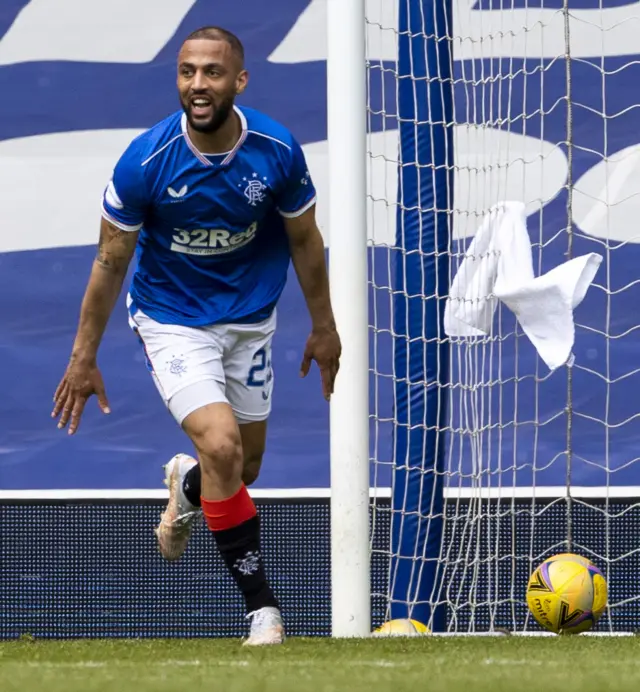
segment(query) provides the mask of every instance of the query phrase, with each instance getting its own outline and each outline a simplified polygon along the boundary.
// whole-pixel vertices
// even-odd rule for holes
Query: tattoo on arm
[[[100,235],[96,259],[96,263],[102,268],[108,271],[118,273],[125,273],[135,250],[138,234],[138,232],[123,231],[104,219],[101,220]]]

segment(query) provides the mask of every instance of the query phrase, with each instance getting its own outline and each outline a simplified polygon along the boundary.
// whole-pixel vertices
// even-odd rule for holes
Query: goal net
[[[388,561],[388,579],[373,585],[374,617],[414,617],[436,630],[454,632],[533,631],[538,628],[526,609],[525,590],[528,576],[537,564],[554,553],[569,551],[589,556],[603,571],[609,581],[609,606],[596,629],[614,631],[637,629],[640,509],[639,419],[640,337],[637,327],[640,193],[640,145],[637,140],[640,3],[610,0],[451,0],[370,0],[366,3],[368,100],[367,212],[370,274],[370,406],[373,503],[371,543],[373,561]],[[576,257],[597,253],[603,259],[583,300],[574,310],[575,340],[569,344],[570,359],[551,369],[510,308],[495,297],[489,276],[475,276],[486,294],[466,295],[466,313],[492,315],[488,329],[463,336],[445,331],[445,312],[451,288],[465,258],[490,267],[494,245],[474,256],[471,242],[491,211],[504,201],[522,204],[536,278]],[[514,269],[522,257],[515,253],[503,259]]]

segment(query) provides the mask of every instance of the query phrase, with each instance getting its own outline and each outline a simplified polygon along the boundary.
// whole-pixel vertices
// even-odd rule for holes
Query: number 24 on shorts
[[[247,386],[254,387],[263,387],[271,380],[271,362],[267,360],[266,350],[261,348],[256,351],[252,360],[253,364],[249,372],[247,380]],[[265,376],[265,370],[267,371]]]

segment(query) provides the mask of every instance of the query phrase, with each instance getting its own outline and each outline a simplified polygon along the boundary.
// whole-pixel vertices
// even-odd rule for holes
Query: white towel
[[[573,311],[582,301],[603,259],[601,255],[593,253],[574,258],[536,278],[533,270],[532,249],[526,226],[525,205],[519,202],[501,202],[491,208],[470,245],[452,283],[445,309],[445,333],[450,336],[470,337],[490,334],[495,310],[499,299],[512,310],[525,333],[549,368],[553,370],[566,363],[572,364],[575,333]]]

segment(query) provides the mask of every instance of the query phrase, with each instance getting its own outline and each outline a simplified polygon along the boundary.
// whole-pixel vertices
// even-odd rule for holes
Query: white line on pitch
[[[484,665],[514,666],[538,666],[542,665],[542,661],[507,659],[502,659],[488,658],[483,661]]]
[[[195,660],[140,661],[124,661],[120,660],[104,661],[54,662],[41,661],[0,663],[0,667],[5,667],[13,665],[22,667],[52,669],[90,669],[124,667],[197,667],[201,666],[222,667],[248,667],[254,664],[263,667],[270,664],[279,667],[303,667],[324,666],[326,662],[313,659],[288,661],[284,660],[270,660],[250,662],[246,660],[228,661],[211,660],[205,661]],[[349,661],[348,666],[355,666],[387,668],[400,668],[412,665],[408,662],[387,660],[383,659],[365,660]]]

